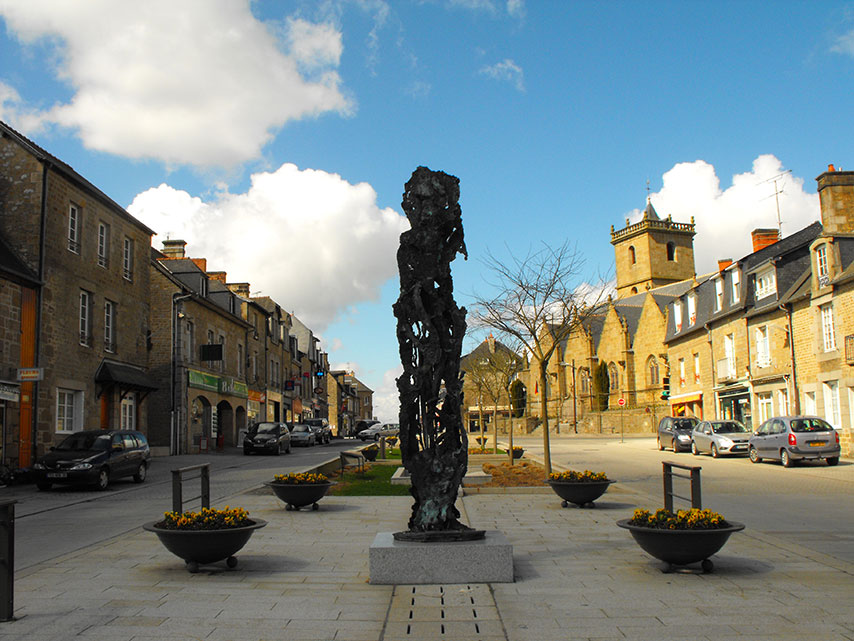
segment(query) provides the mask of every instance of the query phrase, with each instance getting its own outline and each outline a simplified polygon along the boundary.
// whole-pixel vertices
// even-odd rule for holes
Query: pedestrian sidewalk
[[[854,567],[837,560],[804,552],[749,529],[734,535],[715,559],[714,573],[661,573],[662,564],[646,555],[614,521],[630,516],[635,507],[656,508],[646,499],[614,484],[593,509],[562,508],[556,495],[544,493],[471,494],[459,500],[464,520],[475,527],[502,530],[514,545],[515,583],[481,585],[382,586],[369,584],[368,550],[377,532],[404,530],[412,504],[408,497],[325,497],[318,511],[290,511],[263,487],[231,500],[270,523],[252,536],[232,571],[221,562],[192,575],[162,546],[154,534],[140,530],[18,573],[15,586],[15,621],[0,624],[0,639],[45,641],[79,639],[112,641],[199,640],[393,641],[446,639],[455,641],[605,639],[715,639],[800,639],[841,641],[854,639],[854,614],[849,604],[854,592]],[[140,522],[158,517],[145,514]]]

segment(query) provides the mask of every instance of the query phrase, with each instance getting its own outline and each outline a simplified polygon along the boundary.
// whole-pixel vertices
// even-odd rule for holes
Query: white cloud
[[[382,383],[378,389],[374,390],[373,400],[374,414],[381,422],[392,422],[397,423],[399,419],[399,396],[395,380],[404,373],[402,366],[398,365],[397,367],[386,371],[384,374]]]
[[[837,37],[831,49],[832,52],[848,55],[854,57],[854,29],[844,34]]]
[[[272,29],[252,16],[249,0],[147,0],[143,4],[132,0],[91,0],[87,2],[57,2],[50,0],[0,0],[0,13],[9,29],[25,44],[46,38],[55,41],[59,54],[56,75],[74,90],[69,103],[56,105],[42,113],[43,121],[77,130],[86,147],[131,158],[153,158],[169,164],[186,164],[205,167],[231,167],[255,158],[279,128],[290,121],[331,111],[348,114],[354,106],[342,90],[337,68],[343,48],[341,31],[328,24],[313,24],[300,20],[289,20],[286,38],[290,48],[287,52]],[[39,121],[19,119],[10,123],[31,134]]]
[[[292,164],[284,164],[275,172],[253,174],[248,192],[241,194],[221,193],[210,203],[164,184],[137,195],[127,210],[157,232],[161,241],[167,236],[187,241],[187,255],[207,258],[209,271],[227,271],[230,282],[249,282],[253,291],[260,290],[297,316],[317,333],[357,303],[379,300],[381,286],[397,273],[396,254],[400,234],[409,227],[407,219],[389,208],[379,209],[375,190],[368,183],[350,184],[337,175],[317,170],[300,170]]]
[[[694,216],[696,228],[694,243],[695,262],[697,273],[708,273],[716,268],[718,259],[727,258],[738,259],[752,252],[751,231],[758,228],[777,228],[777,213],[773,179],[776,177],[783,236],[787,236],[818,220],[820,216],[818,195],[804,192],[804,180],[784,171],[781,161],[767,153],[756,158],[750,171],[733,176],[731,184],[723,189],[713,166],[702,160],[677,164],[663,175],[662,190],[651,195],[652,204],[662,219],[669,215],[677,222],[688,222]],[[639,220],[642,212],[635,209],[630,216],[633,221]]]
[[[524,79],[524,71],[512,59],[505,59],[505,60],[490,66],[486,66],[480,69],[479,73],[486,75],[498,80],[508,81],[520,92],[525,92]]]

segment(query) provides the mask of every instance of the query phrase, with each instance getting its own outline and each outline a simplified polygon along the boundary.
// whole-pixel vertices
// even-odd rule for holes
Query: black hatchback
[[[93,485],[102,490],[106,489],[112,479],[130,477],[137,483],[144,481],[150,462],[150,450],[146,437],[141,432],[128,430],[87,430],[71,434],[37,461],[32,469],[35,482],[39,490],[48,490],[54,484]]]

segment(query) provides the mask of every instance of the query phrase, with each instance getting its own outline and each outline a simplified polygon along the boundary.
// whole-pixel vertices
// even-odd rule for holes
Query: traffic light
[[[665,375],[662,379],[662,385],[663,387],[661,397],[662,400],[668,400],[670,396],[670,377]]]

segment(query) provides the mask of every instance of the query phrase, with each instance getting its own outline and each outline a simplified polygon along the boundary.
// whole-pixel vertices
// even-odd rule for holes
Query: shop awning
[[[702,398],[702,392],[697,392],[695,393],[691,393],[675,396],[670,397],[670,402],[672,405],[676,405],[693,402],[699,402]]]
[[[157,389],[153,381],[143,369],[133,365],[104,360],[99,366],[95,374],[95,382],[107,387],[118,386],[130,391],[139,391],[146,394]]]

